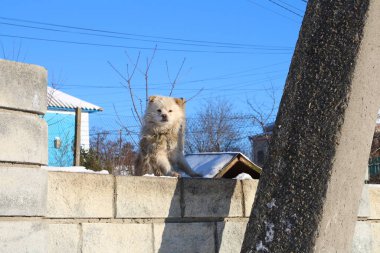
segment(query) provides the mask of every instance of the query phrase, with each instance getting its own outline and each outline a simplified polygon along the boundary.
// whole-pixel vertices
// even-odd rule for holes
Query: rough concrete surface
[[[81,229],[80,224],[48,224],[48,253],[81,253]]]
[[[368,189],[368,193],[370,202],[369,207],[370,205],[370,218],[380,220],[380,185],[371,185]]]
[[[364,218],[368,218],[370,216],[370,212],[369,193],[369,185],[365,184],[364,186],[363,184],[362,192],[359,204],[358,217]]]
[[[372,231],[370,222],[358,221],[355,226],[355,230],[352,245],[352,253],[371,253],[372,251]]]
[[[247,222],[239,222],[229,221],[227,222],[217,222],[217,232],[218,248],[217,252],[220,253],[235,253],[233,252],[239,253],[242,245],[247,224]]]
[[[17,167],[10,165],[0,164],[0,216],[44,216],[46,213],[47,179],[47,172],[37,167]]]
[[[132,177],[118,176],[116,179],[116,195],[117,193],[116,202],[116,218],[142,218],[147,217],[154,218],[181,217],[180,198],[180,188],[178,179],[174,178],[142,177]]]
[[[243,216],[243,209],[241,184],[240,180],[220,179],[183,179],[183,188],[184,210],[184,217],[239,217]]]
[[[211,253],[215,252],[215,246],[214,223],[210,222],[211,223],[174,223],[158,224],[154,224],[154,245],[155,253],[167,253],[171,252],[190,253]]]
[[[373,237],[372,246],[372,252],[370,253],[376,253],[380,252],[380,223],[373,223],[371,224],[372,232],[372,239]]]
[[[0,221],[0,252],[9,253],[42,253],[47,252],[47,226],[43,222],[35,221],[27,222],[29,221]]]
[[[1,142],[0,149],[0,161],[5,162],[30,163],[39,164],[47,164],[47,125],[45,121],[34,114],[26,113],[21,113],[12,111],[2,110],[0,108],[0,138]]]
[[[94,218],[98,217],[109,218],[113,217],[113,198],[114,192],[113,188],[114,184],[114,177],[111,175],[104,175],[62,172],[48,172],[48,179],[47,212],[47,217],[85,218],[87,217]]]
[[[149,253],[153,252],[153,241],[152,224],[119,224],[99,223],[95,224],[89,223],[82,224],[83,232],[83,253],[103,253],[107,252],[118,253],[124,253],[128,252],[135,253]]]
[[[47,101],[47,71],[43,67],[5,60],[0,60],[0,107],[10,108],[34,112],[41,114],[45,114],[47,107],[46,108]]]
[[[244,203],[244,215],[245,217],[249,217],[250,216],[256,193],[258,182],[258,180],[242,180],[241,182],[243,187]]]
[[[375,0],[361,1],[340,0],[332,1],[315,0],[309,1],[286,83],[269,150],[269,156],[258,186],[257,195],[245,238],[242,252],[258,251],[279,252],[350,252],[355,223],[373,131],[378,106],[380,71],[379,20],[380,1]]]

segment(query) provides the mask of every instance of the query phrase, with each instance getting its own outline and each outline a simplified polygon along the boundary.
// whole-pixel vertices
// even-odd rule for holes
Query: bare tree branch
[[[190,101],[199,95],[204,89],[203,86],[201,89],[197,91],[197,93],[185,101],[185,103],[189,102]]]
[[[131,81],[137,68],[140,57],[140,51],[139,53],[136,62],[136,64],[134,64],[134,67],[132,72],[130,76],[128,72],[128,77],[126,77],[116,68],[108,61],[107,61],[108,63],[111,67],[127,84],[127,86],[125,86],[122,82],[121,84],[129,89],[129,91],[132,102],[133,107],[139,121],[140,125],[142,125],[142,120],[136,106],[136,103],[135,103],[133,91],[131,85]]]
[[[153,51],[152,55],[150,59],[147,59],[146,68],[146,70],[144,74],[145,84],[145,96],[146,106],[148,102],[149,92],[148,94],[149,88],[149,84],[148,80],[149,78],[148,74],[152,63],[156,53],[157,47],[157,45],[156,45]]]
[[[113,108],[117,118],[117,121],[118,125],[126,130],[127,135],[129,135],[134,144],[137,146],[137,143],[132,134],[133,134],[133,132],[129,130],[129,128],[123,124],[123,123],[118,113],[114,104],[112,104]]]
[[[189,152],[209,152],[242,151],[239,141],[243,139],[241,135],[241,130],[238,125],[236,120],[231,120],[240,118],[232,112],[232,106],[228,101],[220,100],[208,101],[197,114],[196,117],[189,120],[189,124],[186,137],[186,150]]]
[[[186,60],[186,58],[184,58],[178,71],[174,80],[172,82],[169,78],[169,80],[171,84],[171,89],[169,95],[170,96],[171,96],[177,82],[180,74],[184,65],[184,64]],[[168,70],[168,66],[167,66],[167,70]],[[166,64],[167,65],[167,62]]]

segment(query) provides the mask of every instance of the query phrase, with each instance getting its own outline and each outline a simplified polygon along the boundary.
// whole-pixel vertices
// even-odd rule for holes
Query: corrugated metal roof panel
[[[104,110],[100,107],[67,94],[51,87],[47,87],[48,105],[49,109],[71,109],[73,110],[77,108],[80,108],[85,111],[100,111]]]

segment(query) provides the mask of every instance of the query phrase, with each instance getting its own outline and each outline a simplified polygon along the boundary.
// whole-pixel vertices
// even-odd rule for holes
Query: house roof
[[[48,105],[48,109],[57,110],[73,111],[77,108],[81,108],[83,111],[90,112],[102,111],[103,109],[100,107],[75,97],[51,87],[47,87]]]
[[[228,174],[235,174],[246,173],[250,174],[254,176],[254,178],[258,178],[261,173],[261,168],[255,164],[246,156],[239,152],[210,152],[206,153],[202,153],[188,154],[185,157],[190,166],[195,172],[200,174],[206,178],[218,178],[223,177]]]

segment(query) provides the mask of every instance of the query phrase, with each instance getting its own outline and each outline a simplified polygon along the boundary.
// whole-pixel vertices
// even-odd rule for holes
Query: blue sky
[[[251,114],[246,102],[249,100],[258,105],[271,104],[267,89],[274,90],[277,104],[279,102],[306,5],[303,0],[176,1],[163,0],[151,1],[144,0],[136,1],[30,1],[3,0],[0,15],[0,57],[44,66],[49,72],[49,83],[56,83],[58,89],[104,108],[104,112],[93,114],[91,118],[91,126],[108,130],[116,130],[120,128],[117,122],[116,113],[125,124],[138,132],[138,127],[131,114],[131,102],[127,89],[121,85],[122,80],[110,66],[109,62],[125,75],[128,64],[130,72],[140,52],[139,69],[144,70],[146,61],[152,54],[153,48],[158,47],[149,72],[150,94],[168,95],[170,90],[166,62],[169,69],[169,76],[173,80],[184,59],[185,59],[173,96],[190,98],[203,88],[202,92],[187,104],[187,116],[192,117],[207,100],[226,99],[232,103],[237,113]],[[144,76],[137,70],[132,81],[135,95],[144,99]],[[248,123],[242,126],[248,136],[253,131]]]

